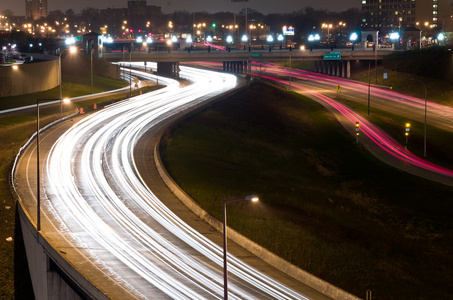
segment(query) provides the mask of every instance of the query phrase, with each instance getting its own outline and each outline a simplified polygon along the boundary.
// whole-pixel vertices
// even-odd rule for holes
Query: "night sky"
[[[178,10],[186,10],[190,12],[206,11],[211,13],[225,11],[238,12],[246,7],[258,10],[263,14],[293,12],[308,6],[318,9],[327,9],[331,11],[343,11],[352,8],[359,8],[361,4],[361,0],[344,0],[340,1],[334,0],[249,0],[249,2],[244,4],[240,3],[232,3],[228,0],[148,0],[146,4],[161,6],[163,13],[169,13]],[[127,0],[80,0],[76,1],[70,0],[48,0],[48,11],[59,9],[64,12],[68,9],[73,9],[77,14],[84,8],[89,7],[100,8],[120,8],[127,7]],[[0,12],[6,9],[12,10],[16,16],[21,16],[25,15],[25,0],[19,0],[13,1],[9,0],[0,0]]]

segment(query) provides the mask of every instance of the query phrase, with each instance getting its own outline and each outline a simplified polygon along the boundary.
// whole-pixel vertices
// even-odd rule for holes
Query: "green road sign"
[[[341,60],[341,52],[331,52],[329,53],[325,53],[323,56],[324,60]]]
[[[260,57],[263,55],[259,53],[252,53],[251,56],[254,57]]]

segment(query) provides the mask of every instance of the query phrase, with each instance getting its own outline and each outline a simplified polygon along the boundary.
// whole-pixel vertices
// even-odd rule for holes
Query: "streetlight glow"
[[[224,300],[228,300],[228,281],[227,260],[227,229],[226,208],[226,204],[230,202],[246,200],[246,201],[250,201],[254,202],[259,201],[259,197],[256,195],[250,195],[245,197],[241,198],[232,199],[223,201],[223,247],[224,269]]]
[[[389,36],[390,38],[390,39],[394,40],[399,39],[400,36],[398,32],[392,32],[392,34],[391,32]]]

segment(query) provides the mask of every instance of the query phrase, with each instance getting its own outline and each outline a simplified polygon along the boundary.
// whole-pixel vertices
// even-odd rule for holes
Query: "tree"
[[[98,30],[101,24],[100,15],[100,13],[98,9],[90,7],[82,9],[81,15],[82,21],[83,22],[85,23],[87,28],[92,31],[94,30]]]
[[[9,18],[14,16],[14,15],[13,11],[9,9],[4,9],[6,10],[2,10],[1,14],[4,16],[8,17]]]

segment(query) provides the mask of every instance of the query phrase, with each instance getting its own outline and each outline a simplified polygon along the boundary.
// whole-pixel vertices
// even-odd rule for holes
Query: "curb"
[[[228,238],[269,264],[315,290],[325,295],[334,299],[349,300],[357,300],[361,298],[351,294],[313,275],[290,263],[266,249],[234,230],[228,227]],[[160,154],[160,143],[164,132],[182,119],[178,119],[171,124],[161,132],[157,142],[154,147],[154,161],[159,174],[162,179],[175,196],[187,207],[200,218],[216,229],[219,232],[223,232],[223,223],[208,213],[185,192],[179,186],[171,177],[163,165]],[[199,111],[198,109],[189,113],[191,115]],[[211,101],[208,105],[213,103]]]

